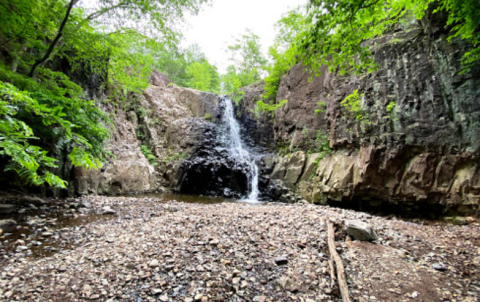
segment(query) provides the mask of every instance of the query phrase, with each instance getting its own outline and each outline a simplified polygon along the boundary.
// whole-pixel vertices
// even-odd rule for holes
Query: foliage
[[[288,100],[283,100],[276,104],[271,104],[265,103],[262,101],[258,101],[256,104],[255,110],[255,114],[258,116],[263,113],[272,118],[276,115],[275,114],[276,110],[277,110],[288,102]]]
[[[392,119],[393,113],[394,115],[394,111],[396,107],[396,103],[392,101],[392,102],[389,103],[386,108],[386,111],[389,119]]]
[[[317,107],[319,108],[315,109],[315,115],[317,115],[321,113],[324,113],[326,109],[327,105],[326,102],[323,101],[317,102]]]
[[[320,130],[317,130],[317,132],[315,142],[316,147],[315,152],[320,154],[319,158],[322,159],[328,154],[332,153],[331,147],[330,149],[328,138],[328,134],[322,132],[324,131]]]
[[[154,62],[154,53],[176,43],[179,37],[178,22],[182,20],[185,12],[197,12],[202,4],[210,0],[101,0],[86,3],[90,7],[83,7],[79,0],[0,0],[0,44],[4,64],[0,63],[1,94],[0,99],[1,116],[0,155],[10,160],[6,168],[16,172],[29,183],[36,185],[44,183],[58,187],[65,187],[66,183],[54,174],[56,158],[67,154],[73,165],[97,169],[111,154],[104,147],[112,126],[108,116],[83,95],[82,88],[74,83],[66,73],[99,78],[99,83],[107,78],[111,100],[126,100],[128,92],[138,92],[146,87]]]
[[[370,123],[368,113],[364,110],[362,105],[361,102],[361,97],[363,97],[363,94],[361,95],[358,94],[358,89],[354,90],[352,94],[348,95],[345,99],[340,102],[341,106],[346,109],[349,116],[353,118],[358,122],[361,124],[366,124]]]
[[[182,51],[177,47],[163,49],[155,54],[154,63],[155,68],[156,68],[167,75],[171,81],[181,86],[195,89],[217,93],[220,92],[220,77],[216,67],[210,63],[198,45],[194,44]]]
[[[156,158],[155,156],[149,148],[145,145],[141,145],[140,149],[142,153],[149,162],[151,164],[154,166],[158,165],[157,161],[156,163]]]
[[[73,165],[89,168],[98,168],[102,166],[102,161],[109,155],[103,148],[103,143],[109,136],[108,130],[102,127],[98,123],[107,122],[109,118],[92,103],[78,99],[69,99],[57,96],[45,90],[41,90],[31,93],[19,90],[11,84],[0,81],[0,114],[2,118],[0,122],[0,155],[9,157],[9,161],[6,167],[5,171],[15,171],[27,184],[40,185],[46,182],[52,186],[65,188],[66,182],[53,174],[52,170],[57,167],[57,160],[51,156],[58,154],[65,149],[69,150],[69,157]],[[83,112],[72,115],[72,111]],[[35,87],[36,82],[30,81]],[[41,142],[45,140],[50,143]],[[26,84],[30,80],[26,79]]]
[[[304,13],[304,7],[299,7],[282,16],[275,26],[278,31],[278,33],[275,39],[274,45],[269,48],[269,55],[273,63],[267,67],[268,75],[265,79],[264,93],[261,97],[270,102],[274,102],[276,99],[278,88],[281,78],[291,67],[298,63],[299,43],[301,37],[305,32],[309,25],[306,21]]]
[[[227,52],[229,53],[232,64],[227,67],[227,73],[221,77],[222,85],[222,92],[229,94],[233,94],[233,98],[237,103],[241,100],[243,93],[239,91],[239,88],[247,86],[261,79],[261,75],[265,68],[266,60],[261,51],[261,47],[259,37],[252,32],[251,30],[247,29],[245,34],[243,34],[239,37],[235,38],[233,45],[228,46]]]
[[[227,66],[227,74],[222,75],[221,79],[222,83],[222,91],[225,93],[230,94],[230,97],[235,103],[238,106],[243,99],[244,93],[240,88],[244,87],[241,76],[237,72],[237,70],[234,65]]]
[[[448,16],[447,26],[451,28],[450,40],[456,37],[460,37],[473,45],[473,50],[465,54],[463,58],[464,68],[468,68],[480,58],[480,2],[476,0],[457,1],[453,0],[393,0],[389,1],[369,0],[309,0],[307,21],[313,24],[302,38],[302,51],[304,63],[317,75],[320,71],[319,66],[328,65],[331,73],[337,70],[342,74],[346,72],[371,72],[377,68],[371,52],[371,46],[364,42],[391,30],[394,25],[406,18],[414,17],[418,19],[423,17],[430,4],[434,2],[438,5],[434,12],[445,11]]]
[[[164,159],[164,163],[168,163],[173,162],[175,161],[184,159],[188,157],[188,154],[186,153],[174,153],[174,154]]]
[[[220,92],[220,78],[216,67],[212,65],[207,61],[206,61],[192,63],[191,65],[187,67],[187,73],[190,78],[187,86],[196,89],[204,91],[216,92]]]
[[[205,113],[204,118],[204,119],[209,120],[211,119],[211,115],[207,113]]]
[[[245,86],[261,79],[260,74],[265,68],[267,62],[262,53],[259,37],[253,33],[250,29],[246,29],[246,32],[239,37],[235,38],[235,41],[233,45],[228,46],[228,52],[230,55],[230,59],[238,69],[240,75],[242,75],[244,81],[243,85]]]

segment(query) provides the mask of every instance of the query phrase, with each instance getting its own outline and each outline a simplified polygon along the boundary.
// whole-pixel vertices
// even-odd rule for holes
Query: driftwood
[[[329,261],[335,263],[337,274],[337,278],[341,295],[343,302],[351,302],[350,298],[347,284],[345,274],[344,267],[341,259],[336,250],[335,245],[335,239],[333,223],[329,221],[327,222],[328,228],[328,243],[331,260]],[[334,279],[334,272],[332,271],[331,274]],[[331,264],[331,271],[333,268]],[[333,279],[332,282],[333,284]]]

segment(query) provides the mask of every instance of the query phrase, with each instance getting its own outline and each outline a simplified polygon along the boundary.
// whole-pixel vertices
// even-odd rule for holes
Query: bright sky
[[[268,47],[272,45],[275,35],[274,24],[280,19],[282,14],[302,4],[306,4],[308,0],[213,0],[210,6],[204,6],[197,16],[191,16],[187,20],[190,25],[184,31],[185,40],[182,42],[182,46],[186,47],[194,43],[199,45],[211,63],[217,66],[220,73],[224,73],[229,63],[228,56],[225,51],[228,45],[233,43],[233,36],[238,36],[244,33],[246,28],[252,29],[253,33],[260,37],[263,53],[267,54]]]

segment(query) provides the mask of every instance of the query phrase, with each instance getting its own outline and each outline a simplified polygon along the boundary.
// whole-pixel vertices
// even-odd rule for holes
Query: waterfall
[[[232,101],[225,97],[223,100],[225,104],[225,109],[221,121],[221,125],[222,129],[220,138],[219,138],[223,146],[234,160],[236,164],[246,166],[248,169],[247,174],[249,185],[249,193],[245,201],[255,202],[258,201],[258,197],[259,193],[258,189],[259,171],[255,161],[255,156],[244,147],[244,143],[241,137],[239,124],[236,119]]]

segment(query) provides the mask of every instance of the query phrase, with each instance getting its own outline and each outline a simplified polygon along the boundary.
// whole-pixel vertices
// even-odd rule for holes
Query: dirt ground
[[[326,218],[334,221],[337,227],[336,238],[337,249],[344,263],[350,294],[353,301],[480,301],[480,224],[474,220],[468,225],[460,226],[439,222],[415,220],[407,221],[390,217],[380,217],[348,210],[303,204],[259,204],[231,203],[205,204],[185,203],[154,198],[108,197],[92,197],[64,200],[54,200],[34,210],[28,207],[13,216],[19,224],[12,232],[0,234],[0,301],[305,301],[341,301],[338,288],[330,278]],[[359,220],[370,223],[378,235],[378,240],[372,243],[349,240],[343,227],[348,220]]]

